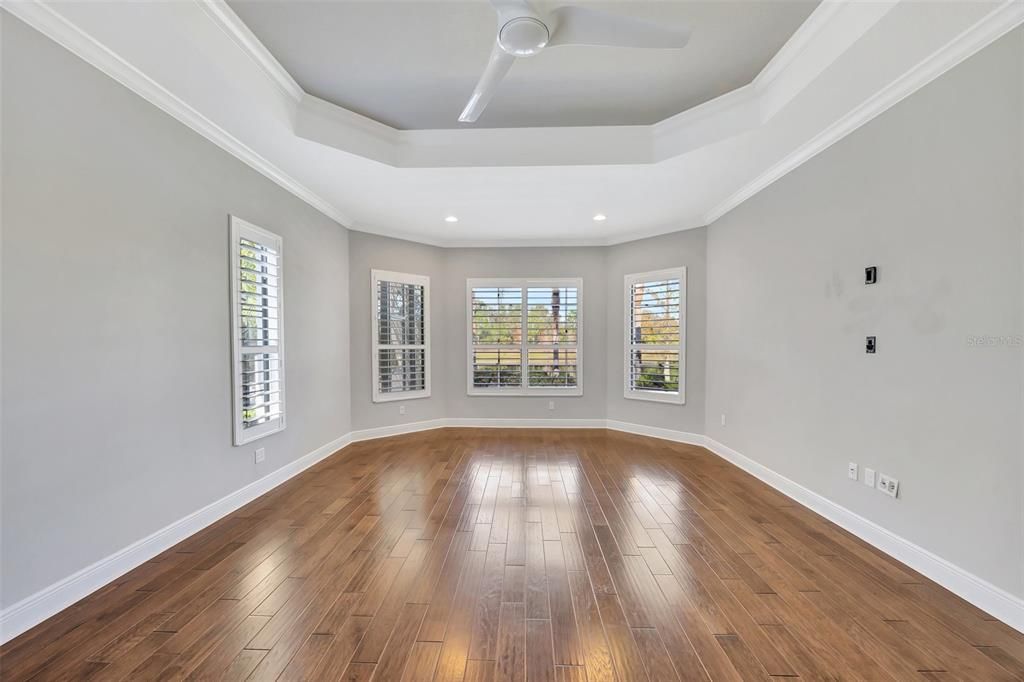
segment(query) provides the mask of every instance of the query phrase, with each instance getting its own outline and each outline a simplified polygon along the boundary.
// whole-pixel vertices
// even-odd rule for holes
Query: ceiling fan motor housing
[[[517,56],[532,56],[541,51],[548,43],[550,39],[550,33],[546,25],[538,19],[531,17],[517,17],[506,22],[499,31],[498,42],[502,49],[509,54]]]

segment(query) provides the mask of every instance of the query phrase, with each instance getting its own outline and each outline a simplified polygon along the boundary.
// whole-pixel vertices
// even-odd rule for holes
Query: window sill
[[[685,405],[685,393],[681,392],[675,393],[668,393],[649,391],[625,391],[623,396],[627,399],[681,405]]]
[[[431,396],[429,388],[428,390],[411,392],[399,393],[375,394],[372,399],[373,403],[384,403],[427,398]]]
[[[252,428],[238,431],[234,441],[234,446],[242,446],[281,431],[285,429],[284,417],[280,417],[275,420],[270,421]]]
[[[471,397],[583,397],[583,387],[569,389],[560,389],[556,388],[544,389],[537,388],[531,389],[495,389],[491,390],[483,389],[469,389],[466,394]]]

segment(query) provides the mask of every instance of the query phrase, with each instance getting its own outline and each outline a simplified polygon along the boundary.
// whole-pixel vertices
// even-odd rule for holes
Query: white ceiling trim
[[[424,130],[399,130],[303,92],[298,102],[294,130],[297,136],[398,168],[565,166],[655,164],[757,128],[767,122],[899,2],[888,0],[867,3],[824,0],[751,84],[649,126],[615,126]],[[215,0],[210,16],[235,38],[237,44],[276,82],[292,78],[222,0]]]
[[[284,94],[296,103],[306,94],[302,88],[236,14],[224,0],[203,0],[198,3],[210,16],[237,43],[239,47],[251,57],[261,69]]]
[[[972,55],[983,49],[1024,22],[1024,2],[1009,0],[919,63],[911,70],[833,124],[717,205],[704,216],[703,224],[710,224],[776,181],[951,69]]]
[[[3,8],[77,56],[156,106],[335,221],[345,224],[351,222],[345,213],[307,188],[254,150],[143,73],[138,69],[55,12],[49,5],[33,0],[16,0],[3,3]]]
[[[286,95],[298,105],[294,132],[301,137],[319,142],[396,167],[449,167],[453,166],[622,164],[655,163],[692,150],[699,139],[705,145],[764,123],[762,99],[776,101],[775,111],[801,89],[796,87],[770,89],[805,50],[832,27],[826,46],[836,54],[861,35],[866,26],[847,32],[846,39],[837,39],[834,20],[848,4],[840,0],[823,0],[751,84],[649,126],[614,126],[502,129],[499,135],[488,129],[470,128],[434,131],[402,131],[306,93],[224,0],[196,0],[210,16]],[[868,26],[890,9],[896,0],[880,0],[871,4]],[[819,70],[827,67],[828,60],[817,59]],[[710,130],[715,122],[725,129]],[[818,73],[807,73],[805,83]],[[495,141],[506,144],[495,148]]]
[[[604,128],[530,129],[532,149],[550,141],[558,154],[570,147],[611,145],[630,158],[655,158],[655,148],[692,150],[663,163],[593,167],[605,152],[572,150],[579,163],[553,168],[501,168],[502,154],[515,153],[516,130],[398,131],[305,94],[242,24],[230,27],[232,12],[219,0],[179,4],[172,11],[91,13],[88,3],[51,5],[41,0],[5,0],[4,8],[336,221],[354,229],[441,246],[605,245],[706,225],[1024,21],[1024,0],[961,4],[956,12],[937,12],[913,0],[874,3],[825,1],[752,84],[660,123],[666,135],[649,134],[645,148],[643,125],[617,131]],[[295,126],[311,124],[302,112],[324,116],[323,130],[365,143],[369,151],[340,153],[334,145],[314,144],[295,135]],[[430,154],[456,159],[464,139],[491,149],[480,168],[429,167]],[[607,223],[590,225],[592,202],[620,202]],[[365,160],[386,151],[422,169],[409,170]],[[436,222],[452,207],[463,218],[453,231]],[[425,148],[404,133],[436,133]],[[631,219],[654,202],[661,202],[643,219]],[[824,62],[836,63],[808,87]],[[187,47],[178,38],[185,33],[195,42]],[[905,41],[906,31],[917,31],[916,41]],[[870,46],[859,38],[873,29]],[[223,68],[203,70],[210,59]],[[536,203],[543,215],[525,210]],[[328,126],[340,116],[345,126]],[[868,77],[882,67],[885,76]],[[673,193],[690,198],[675,202]]]
[[[825,25],[831,21],[835,14],[843,8],[844,4],[841,0],[823,0],[762,70],[755,79],[755,84],[762,88],[766,86],[777,78],[813,41],[814,37],[820,33]]]
[[[384,226],[360,222],[353,223],[349,226],[351,230],[443,248],[526,248],[542,246],[547,247],[603,247],[708,226],[702,219],[695,220],[681,220],[649,228],[618,233],[613,236],[604,238],[557,238],[547,239],[542,242],[536,240],[452,239],[438,240]]]

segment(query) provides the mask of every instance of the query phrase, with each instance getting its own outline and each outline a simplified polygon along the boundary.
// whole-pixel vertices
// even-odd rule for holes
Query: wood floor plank
[[[579,571],[569,572],[568,580],[571,594],[571,600],[575,614],[583,659],[587,674],[587,679],[591,682],[604,682],[614,680],[615,674],[610,649],[601,618],[600,612],[587,573]],[[556,663],[560,662],[556,654]]]
[[[140,680],[163,679],[257,680],[636,681],[792,679],[906,680],[1024,680],[1024,636],[699,447],[596,429],[563,430],[443,429],[353,444],[114,581],[0,648],[0,680]]]
[[[614,666],[618,677],[624,680],[636,679],[642,680],[648,668],[639,641],[627,622],[616,594],[601,594],[595,591],[596,600],[607,638]],[[665,677],[660,679],[671,680],[679,679],[673,671]],[[648,629],[654,636],[660,640],[660,636],[652,629]],[[671,663],[667,670],[672,670]]]
[[[506,544],[490,544],[488,549],[484,567],[484,575],[477,601],[472,624],[472,637],[469,652],[469,659],[496,661],[499,623],[505,571]]]
[[[527,679],[531,682],[537,681],[550,682],[555,681],[555,671],[552,644],[551,621],[538,619],[526,619],[526,659]]]
[[[375,675],[383,680],[400,680],[412,653],[415,638],[427,608],[426,604],[406,603],[402,609],[398,619],[383,651],[380,656]]]
[[[525,604],[521,602],[511,603],[507,602],[501,604],[497,649],[497,659],[495,669],[495,679],[500,682],[522,682],[526,680],[526,631]]]
[[[440,642],[416,642],[412,646],[401,682],[417,682],[421,680],[429,680],[433,678],[434,672],[440,652],[441,646]]]

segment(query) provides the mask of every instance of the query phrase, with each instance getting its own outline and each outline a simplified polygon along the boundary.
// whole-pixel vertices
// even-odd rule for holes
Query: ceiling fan
[[[518,57],[535,56],[547,47],[571,45],[595,45],[640,48],[683,48],[689,40],[690,30],[684,27],[668,28],[651,22],[583,7],[570,5],[561,6],[543,15],[539,14],[527,0],[490,0],[497,13],[498,27],[495,44],[484,71],[458,121],[466,123],[474,123],[488,104],[499,84]]]

